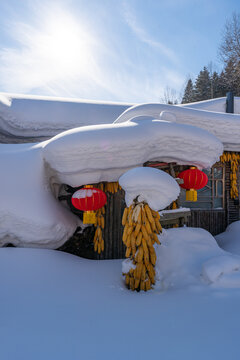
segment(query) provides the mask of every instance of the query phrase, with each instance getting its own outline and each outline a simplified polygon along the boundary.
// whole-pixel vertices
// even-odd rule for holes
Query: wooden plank
[[[191,216],[188,220],[187,225],[191,227],[199,227],[204,229],[215,235],[224,231],[226,227],[225,220],[225,211],[223,210],[192,210],[191,212]]]

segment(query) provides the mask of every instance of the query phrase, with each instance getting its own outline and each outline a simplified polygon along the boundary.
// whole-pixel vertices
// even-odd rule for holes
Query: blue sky
[[[176,90],[180,94],[188,77],[194,78],[204,66],[212,62],[215,70],[221,70],[221,64],[218,60],[217,54],[223,28],[227,18],[231,17],[233,11],[240,12],[240,0],[234,0],[154,0],[75,0],[55,1],[1,0],[0,5],[0,92],[7,92],[46,95],[101,100],[132,102],[149,102],[162,101],[166,87]]]

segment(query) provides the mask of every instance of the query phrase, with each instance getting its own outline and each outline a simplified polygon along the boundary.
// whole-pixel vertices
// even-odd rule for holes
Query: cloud
[[[123,10],[124,18],[126,22],[132,31],[137,37],[140,41],[146,44],[152,48],[159,51],[160,53],[173,63],[177,63],[177,57],[174,51],[161,42],[155,40],[151,38],[151,37],[144,28],[145,27],[140,26],[134,13],[126,2],[124,2],[123,5]]]
[[[170,67],[159,64],[158,54],[163,54],[167,60],[176,58],[174,53],[162,44],[151,39],[143,29],[139,27],[130,13],[128,15],[128,26],[132,26],[140,41],[156,50],[148,55],[148,64],[144,56],[136,57],[135,51],[129,51],[129,45],[125,37],[121,38],[116,42],[115,36],[109,31],[105,38],[98,34],[98,27],[94,30],[88,26],[86,20],[59,6],[53,7],[42,2],[40,8],[34,12],[31,21],[12,21],[8,23],[9,35],[15,40],[15,46],[1,48],[0,53],[0,91],[9,92],[74,97],[97,100],[105,100],[122,101],[131,103],[159,101],[163,95],[166,86],[179,88],[184,81],[179,73]]]

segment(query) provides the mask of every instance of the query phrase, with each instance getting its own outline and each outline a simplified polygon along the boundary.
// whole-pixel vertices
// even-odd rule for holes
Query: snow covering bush
[[[163,289],[172,288],[179,288],[187,286],[193,286],[202,284],[210,284],[221,287],[240,287],[240,257],[230,254],[219,248],[213,236],[205,230],[194,228],[178,228],[174,229],[164,230],[162,234],[159,238],[162,244],[156,247],[157,258],[156,267],[156,278],[158,282],[156,286],[158,286]]]
[[[224,232],[216,236],[215,237],[216,240],[220,247],[227,251],[240,255],[240,221],[236,221],[236,222],[231,223]]]

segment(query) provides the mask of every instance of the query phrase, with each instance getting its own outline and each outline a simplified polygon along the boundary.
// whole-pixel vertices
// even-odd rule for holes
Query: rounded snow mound
[[[219,287],[240,287],[240,257],[226,252],[220,248],[212,235],[204,229],[194,228],[178,228],[174,229],[163,230],[162,234],[159,238],[161,242],[161,246],[156,246],[157,259],[156,266],[156,276],[157,282],[156,286],[160,286],[163,289],[172,288],[180,288],[186,286],[193,286],[207,284]]]
[[[132,204],[134,199],[137,198],[139,202],[146,201],[152,209],[157,211],[158,210],[163,209],[167,206],[178,197],[180,190],[179,186],[175,180],[169,175],[165,172],[157,169],[146,167],[138,167],[128,171],[119,178],[119,183],[125,191],[125,200],[128,207]]]
[[[240,255],[240,221],[236,221],[236,222],[231,223],[224,232],[216,236],[215,237],[216,240],[220,247],[227,251],[235,254]]]

